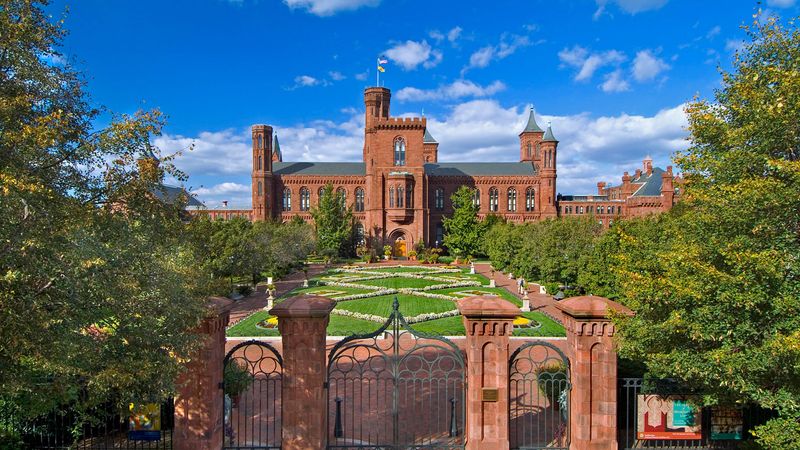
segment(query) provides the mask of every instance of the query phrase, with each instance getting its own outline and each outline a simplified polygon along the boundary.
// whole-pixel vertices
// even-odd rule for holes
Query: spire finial
[[[544,141],[559,142],[555,138],[552,131],[552,125],[551,121],[548,120],[547,124],[547,129],[544,134],[542,140]]]
[[[529,114],[528,121],[525,128],[522,132],[541,132],[543,131],[536,122],[535,116],[535,112],[533,104],[529,104]]]

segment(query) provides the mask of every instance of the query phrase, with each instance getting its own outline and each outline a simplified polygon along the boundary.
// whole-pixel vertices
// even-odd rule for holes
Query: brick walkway
[[[530,305],[532,311],[539,311],[544,313],[560,323],[563,323],[563,313],[555,306],[556,302],[551,295],[543,294],[538,293],[539,284],[529,283],[530,290],[528,294]],[[521,299],[522,295],[517,294],[517,279],[509,279],[508,275],[501,273],[498,269],[493,276],[497,287],[505,288],[509,292]],[[492,269],[490,263],[477,263],[475,266],[476,272],[481,274],[490,279],[492,278],[491,271]]]

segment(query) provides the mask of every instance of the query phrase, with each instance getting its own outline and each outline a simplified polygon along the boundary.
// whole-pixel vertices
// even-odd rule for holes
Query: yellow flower
[[[266,320],[267,325],[268,324],[273,325],[277,325],[278,323],[278,318],[276,317],[271,317]]]
[[[530,324],[531,320],[526,318],[522,316],[518,316],[514,319],[513,324],[515,326],[526,326]]]

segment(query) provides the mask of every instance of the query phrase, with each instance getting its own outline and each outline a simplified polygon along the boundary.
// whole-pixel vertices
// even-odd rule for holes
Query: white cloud
[[[632,72],[635,79],[640,82],[646,82],[654,79],[661,73],[671,68],[661,59],[657,57],[649,50],[642,50],[637,53],[633,63]]]
[[[609,93],[614,92],[622,92],[630,90],[630,86],[627,80],[623,79],[623,73],[622,69],[618,69],[606,75],[605,80],[601,85],[601,89],[605,92]]]
[[[616,3],[621,10],[629,14],[634,15],[641,12],[658,9],[664,6],[669,0],[595,0],[598,8],[592,17],[596,20],[599,19],[605,12],[607,3]]]
[[[651,155],[658,166],[665,167],[675,151],[686,147],[686,119],[682,104],[648,115],[631,115],[623,113],[611,116],[594,116],[588,113],[565,115],[539,115],[540,123],[551,121],[555,135],[559,140],[558,191],[566,194],[587,194],[595,192],[597,181],[619,183],[623,171],[633,171],[640,166],[645,155]],[[428,116],[428,127],[440,143],[439,152],[440,161],[517,161],[519,153],[518,134],[527,120],[527,108],[520,106],[504,107],[494,100],[476,99],[455,105],[440,117]],[[179,136],[161,136],[155,142],[161,150],[167,152],[184,148],[193,142],[195,150],[179,158],[175,163],[192,177],[204,176],[215,180],[211,187],[197,189],[200,199],[211,205],[222,200],[229,200],[233,204],[249,204],[249,191],[243,191],[241,186],[247,186],[251,167],[250,134],[248,130],[204,132],[194,138]],[[285,161],[362,161],[364,113],[359,109],[343,122],[317,121],[286,127],[273,125],[280,138]]]
[[[611,65],[617,65],[625,61],[626,57],[624,53],[616,50],[609,50],[604,52],[594,53],[590,53],[586,48],[576,45],[570,49],[566,48],[562,49],[558,54],[563,66],[571,66],[579,69],[574,78],[577,81],[590,80],[597,70],[604,66]]]
[[[332,80],[336,81],[340,81],[346,79],[346,78],[347,77],[340,72],[336,71],[332,71],[328,73]]]
[[[369,73],[368,71],[364,71],[366,72],[359,73],[355,75],[354,76],[355,79],[361,81],[363,81],[367,79]]]
[[[729,39],[727,39],[725,45],[725,50],[732,53],[742,50],[744,48],[745,42],[741,40]]]
[[[447,36],[448,41],[452,43],[456,41],[460,36],[463,30],[461,27],[457,26],[448,31]]]
[[[308,75],[303,75],[295,77],[294,81],[295,83],[294,88],[301,87],[307,87],[314,86],[318,85],[322,83],[319,79]]]
[[[711,39],[720,34],[721,30],[721,27],[717,25],[712,28],[707,32],[706,37],[707,39]]]
[[[381,0],[284,0],[284,3],[292,9],[302,9],[318,16],[330,16],[342,11],[355,10],[362,7],[367,6],[373,7],[379,4]]]
[[[787,8],[794,6],[796,2],[796,0],[767,0],[767,5],[772,6],[770,7]]]
[[[469,80],[457,80],[450,84],[437,87],[439,88],[426,90],[412,87],[406,87],[399,90],[394,96],[400,101],[411,101],[450,100],[468,97],[484,97],[492,95],[505,89],[505,84],[500,81],[496,81],[486,86],[481,86]]]
[[[444,33],[443,33],[438,30],[434,30],[429,32],[429,36],[433,39],[438,43],[446,40],[454,44],[460,37],[463,30],[461,27],[457,26]]]
[[[482,68],[487,66],[494,60],[498,60],[503,59],[513,54],[520,48],[531,45],[530,39],[526,36],[516,35],[502,35],[499,44],[492,46],[492,45],[483,47],[476,51],[470,56],[469,65],[462,70],[462,75],[468,70],[472,68]]]
[[[414,70],[420,65],[426,68],[430,68],[435,66],[441,61],[443,56],[441,52],[433,49],[425,40],[420,42],[409,40],[403,43],[400,43],[389,49],[384,52],[385,55],[400,66],[405,70]]]

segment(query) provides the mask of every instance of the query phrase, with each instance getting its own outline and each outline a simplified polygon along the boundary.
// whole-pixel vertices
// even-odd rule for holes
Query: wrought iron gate
[[[509,399],[510,441],[511,449],[556,449],[567,450],[569,446],[569,413],[568,409],[570,389],[569,361],[561,350],[549,343],[541,341],[532,341],[524,344],[511,355],[509,363]]]
[[[336,449],[370,448],[375,449],[463,449],[465,441],[463,429],[465,410],[465,360],[459,348],[446,338],[419,332],[410,327],[399,310],[399,304],[396,297],[391,315],[386,322],[373,333],[347,337],[335,345],[330,354],[328,364],[329,448]]]
[[[224,412],[224,428],[223,449],[281,449],[281,401],[282,359],[280,353],[266,342],[251,340],[239,344],[229,351],[224,360],[224,378],[223,387],[225,391]]]

